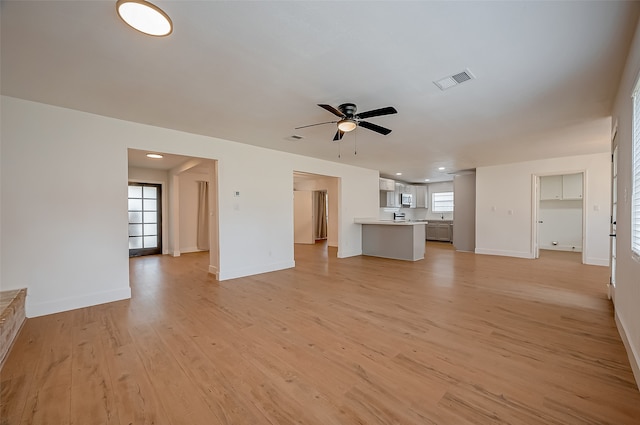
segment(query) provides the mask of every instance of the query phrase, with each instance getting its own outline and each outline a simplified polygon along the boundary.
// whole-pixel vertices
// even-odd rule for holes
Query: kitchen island
[[[362,219],[355,219],[354,222],[362,225],[362,253],[364,255],[411,261],[415,261],[424,259],[425,249],[425,221],[401,221],[368,219],[364,218]]]

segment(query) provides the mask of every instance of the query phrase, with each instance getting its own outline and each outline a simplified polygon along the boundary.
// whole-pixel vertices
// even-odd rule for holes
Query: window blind
[[[636,85],[633,95],[633,120],[632,165],[632,207],[631,215],[632,219],[631,228],[631,247],[633,252],[640,256],[640,80]]]
[[[432,193],[432,212],[452,212],[454,209],[454,192],[442,192],[438,193]]]

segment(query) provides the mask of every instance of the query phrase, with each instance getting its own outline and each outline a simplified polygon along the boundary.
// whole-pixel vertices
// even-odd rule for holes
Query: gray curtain
[[[327,211],[326,196],[326,192],[318,191],[314,191],[314,204],[316,209],[315,214],[315,239],[327,239]]]
[[[198,206],[197,229],[197,248],[200,250],[209,250],[209,216],[208,193],[208,182],[204,181],[198,181]]]

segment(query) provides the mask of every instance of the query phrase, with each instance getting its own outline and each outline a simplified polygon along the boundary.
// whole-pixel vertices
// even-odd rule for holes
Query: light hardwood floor
[[[448,244],[428,243],[425,260],[414,263],[366,257],[335,259],[335,250],[324,245],[296,246],[296,268],[218,283],[208,275],[206,254],[142,257],[129,260],[133,299],[28,320],[1,372],[1,425],[16,424],[204,424],[575,424],[640,424],[640,397],[605,294],[608,268],[580,265],[579,254],[544,252],[538,261],[457,253]]]

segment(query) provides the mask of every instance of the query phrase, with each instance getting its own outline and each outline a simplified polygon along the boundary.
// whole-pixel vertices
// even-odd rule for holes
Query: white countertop
[[[372,218],[355,218],[353,223],[360,224],[367,224],[382,225],[405,226],[425,225],[428,222],[424,221],[411,221],[407,220],[401,221],[387,220],[383,220]]]

